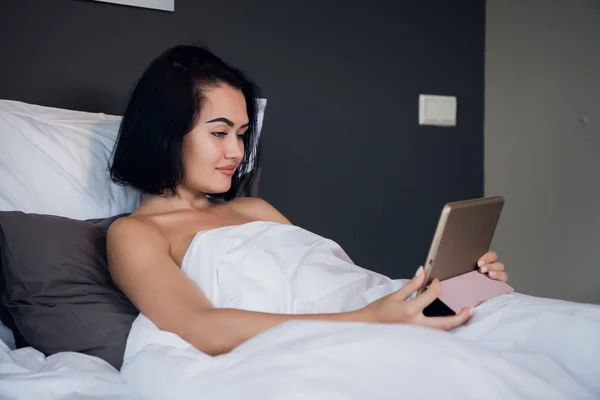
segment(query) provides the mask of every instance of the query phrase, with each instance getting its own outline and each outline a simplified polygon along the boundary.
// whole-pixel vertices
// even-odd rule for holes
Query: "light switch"
[[[453,96],[425,95],[419,95],[419,124],[422,125],[447,126],[456,126],[457,98]]]

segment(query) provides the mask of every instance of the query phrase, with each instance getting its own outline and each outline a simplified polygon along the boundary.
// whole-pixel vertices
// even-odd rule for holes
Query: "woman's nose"
[[[244,145],[243,141],[238,138],[237,135],[231,135],[228,139],[226,145],[226,158],[232,159],[236,159],[241,160],[243,156],[244,152]]]

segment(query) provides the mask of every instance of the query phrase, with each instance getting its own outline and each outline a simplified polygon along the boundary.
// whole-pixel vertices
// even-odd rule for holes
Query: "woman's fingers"
[[[494,263],[498,258],[496,253],[492,251],[489,251],[479,258],[478,263],[477,262],[478,267],[483,267],[484,265]]]
[[[470,311],[471,309],[467,307],[461,310],[461,312],[453,316],[443,317],[424,317],[422,325],[431,328],[445,330],[449,330],[461,325],[465,323],[471,316]]]
[[[494,263],[487,264],[480,267],[479,270],[482,273],[487,273],[490,271],[504,271],[505,268],[503,263],[499,262],[492,262]]]
[[[505,268],[504,264],[500,262],[495,262],[488,264],[481,267],[479,269],[480,272],[488,275],[488,277],[496,280],[507,281],[508,277],[507,273],[504,272]]]
[[[434,279],[426,290],[414,299],[410,301],[414,306],[420,313],[426,307],[432,303],[436,298],[438,298],[441,292],[441,285],[439,279]]]
[[[453,316],[443,317],[426,317],[424,325],[435,329],[448,330],[452,329],[465,323],[470,317],[470,308],[465,308],[458,314]]]
[[[508,277],[507,273],[503,271],[491,271],[487,273],[489,278],[502,281],[507,281]]]

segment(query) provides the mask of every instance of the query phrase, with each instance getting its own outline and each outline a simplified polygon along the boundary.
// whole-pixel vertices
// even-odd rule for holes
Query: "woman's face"
[[[247,113],[245,99],[241,91],[223,84],[205,91],[205,101],[202,107],[197,125],[183,138],[183,160],[186,176],[184,187],[190,190],[206,193],[224,193],[230,189],[232,177],[244,156],[244,145],[242,137],[248,127],[249,120]]]

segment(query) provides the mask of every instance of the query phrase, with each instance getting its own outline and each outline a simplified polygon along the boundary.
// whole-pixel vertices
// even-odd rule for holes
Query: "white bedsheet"
[[[259,335],[228,354],[213,358],[203,354],[175,335],[158,330],[152,322],[141,314],[135,321],[128,341],[122,374],[131,387],[148,398],[186,399],[195,396],[213,399],[395,399],[405,397],[413,399],[451,398],[464,399],[558,398],[575,399],[600,397],[600,306],[584,305],[512,294],[496,298],[479,307],[469,324],[450,333],[409,326],[353,323],[289,322]],[[196,235],[184,259],[182,268],[202,289],[216,306],[285,313],[337,312],[357,309],[399,287],[407,281],[393,281],[383,276],[356,266],[336,243],[297,227],[265,222],[253,223],[202,232]]]
[[[135,392],[130,388],[116,369],[106,362],[98,358],[77,353],[65,352],[46,357],[41,352],[29,347],[11,351],[4,342],[0,342],[0,400],[18,399],[29,400],[45,399],[76,400],[98,400],[102,399],[119,400],[130,400],[139,399]]]
[[[70,353],[57,354],[46,359],[33,349],[10,350],[0,346],[0,399],[54,398],[59,399],[134,398],[163,399],[429,399],[435,398],[452,399],[600,399],[600,306],[537,298],[515,293],[493,299],[479,306],[468,324],[451,332],[442,332],[412,326],[352,323],[288,322],[253,338],[226,355],[211,357],[200,352],[174,334],[162,331],[141,314],[135,321],[127,345],[125,362],[120,374],[106,363],[92,357]],[[271,223],[258,222],[198,233],[184,259],[183,270],[201,287],[215,305],[273,312],[331,312],[355,309],[401,286],[406,280],[394,281],[354,265],[336,243],[296,227]]]

